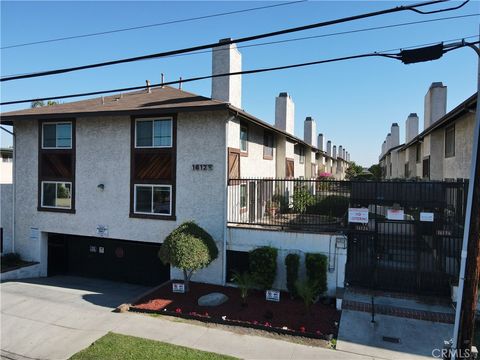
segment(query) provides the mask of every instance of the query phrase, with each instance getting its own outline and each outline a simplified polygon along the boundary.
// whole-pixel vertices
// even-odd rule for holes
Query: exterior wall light
[[[97,191],[102,192],[104,191],[105,186],[102,182],[101,184],[97,185]]]

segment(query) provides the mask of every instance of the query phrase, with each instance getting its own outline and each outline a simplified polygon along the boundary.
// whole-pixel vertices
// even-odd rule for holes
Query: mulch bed
[[[292,300],[287,292],[282,292],[280,302],[265,301],[265,291],[252,290],[247,299],[248,306],[242,306],[238,288],[207,284],[191,282],[189,294],[173,293],[171,283],[166,284],[150,293],[132,305],[131,310],[136,311],[172,315],[197,319],[201,321],[207,321],[237,325],[278,332],[317,338],[325,338],[331,334],[336,337],[338,329],[338,324],[340,317],[340,312],[336,310],[334,301],[328,305],[319,302],[311,306],[310,312],[306,313],[304,303],[300,300]],[[214,307],[202,307],[197,304],[198,298],[213,292],[220,292],[228,296],[229,300],[221,305]]]

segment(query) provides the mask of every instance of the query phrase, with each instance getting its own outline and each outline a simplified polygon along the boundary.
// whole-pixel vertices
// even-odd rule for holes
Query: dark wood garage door
[[[170,276],[170,265],[163,265],[157,254],[161,245],[142,242],[119,240],[103,238],[77,236],[62,234],[49,234],[48,259],[48,276],[63,274],[100,278],[110,280],[146,285],[156,285],[168,280]]]

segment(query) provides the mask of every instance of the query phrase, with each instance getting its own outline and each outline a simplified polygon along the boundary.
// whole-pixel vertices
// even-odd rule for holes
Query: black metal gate
[[[351,286],[366,287],[370,289],[421,294],[450,295],[450,284],[458,279],[467,187],[467,182],[378,182],[353,184],[350,197],[350,206],[369,208],[369,224],[350,224],[349,233],[346,281]]]

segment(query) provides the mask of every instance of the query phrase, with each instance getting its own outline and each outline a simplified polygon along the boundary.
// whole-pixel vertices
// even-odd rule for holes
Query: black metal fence
[[[391,181],[344,181],[269,179],[237,179],[229,181],[228,192],[229,197],[228,220],[230,224],[303,232],[342,232],[348,235],[348,251],[346,277],[348,284],[378,289],[422,293],[447,294],[451,283],[458,277],[468,184],[464,181],[453,182]],[[349,218],[349,211],[351,209],[362,209],[364,220]]]

